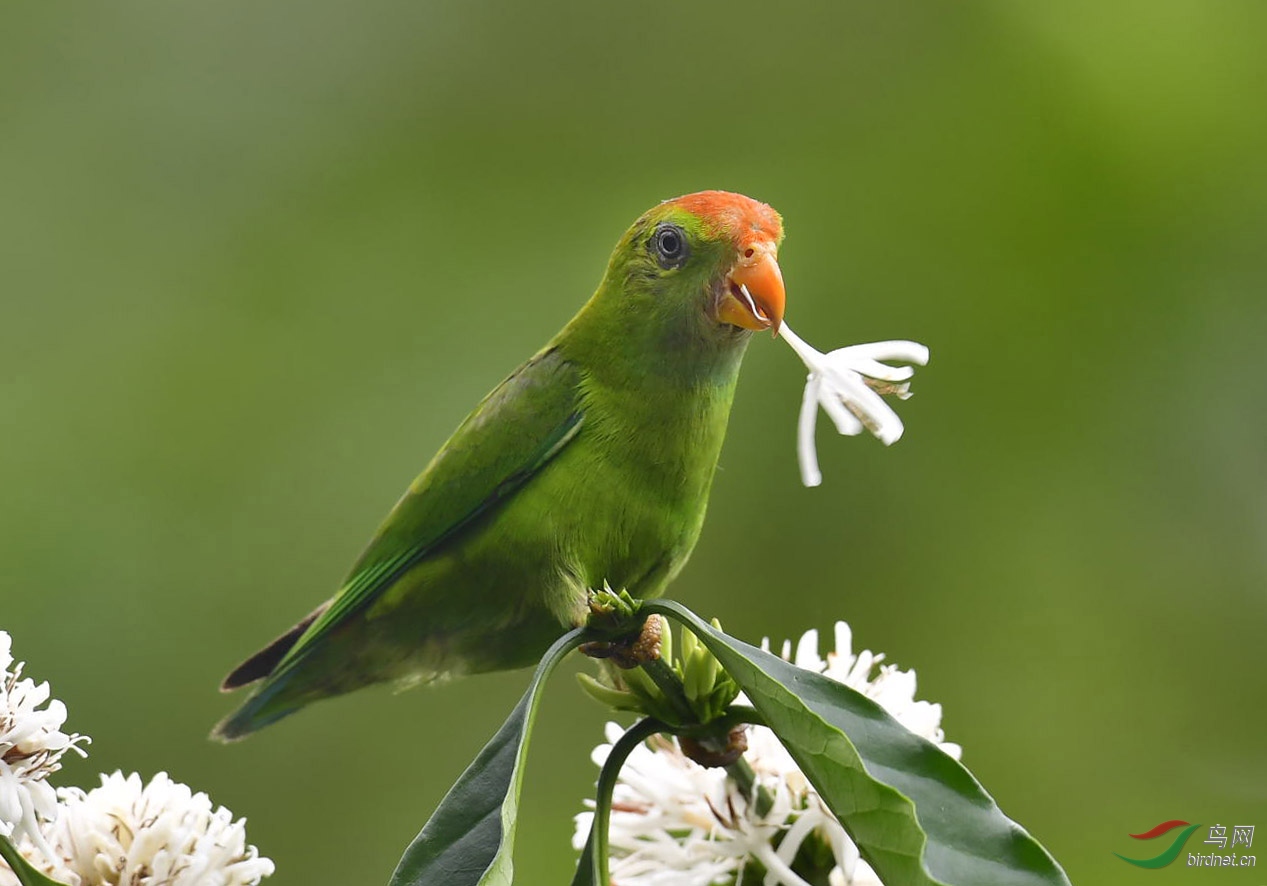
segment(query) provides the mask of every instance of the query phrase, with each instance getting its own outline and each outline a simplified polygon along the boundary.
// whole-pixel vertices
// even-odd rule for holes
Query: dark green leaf
[[[32,866],[5,837],[0,836],[0,856],[14,872],[22,886],[64,886],[46,876]]]
[[[561,659],[581,642],[582,629],[576,629],[559,639],[543,657],[526,692],[504,724],[450,790],[444,800],[402,856],[388,886],[481,886],[511,883],[513,870],[511,854],[528,740],[544,682]]]
[[[1007,817],[966,768],[931,743],[901,726],[873,701],[838,682],[796,666],[718,631],[673,601],[649,601],[645,610],[670,615],[694,631],[742,688],[885,883],[912,886],[1069,886],[1068,878],[1047,851],[1020,826]]]

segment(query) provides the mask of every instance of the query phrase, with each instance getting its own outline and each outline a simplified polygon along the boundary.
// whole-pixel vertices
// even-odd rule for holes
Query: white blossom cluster
[[[41,840],[40,823],[55,819],[57,812],[57,801],[54,789],[47,781],[48,776],[60,769],[62,756],[71,749],[84,756],[82,745],[89,741],[85,736],[61,731],[67,715],[66,707],[60,700],[50,699],[51,692],[47,682],[36,684],[32,679],[23,677],[24,662],[15,663],[11,651],[11,638],[7,632],[0,631],[0,836],[16,839],[26,836],[38,844]]]
[[[661,735],[636,748],[626,761],[614,791],[609,836],[612,886],[709,886],[735,883],[754,860],[766,870],[763,886],[807,886],[805,879],[793,870],[793,861],[807,841],[816,841],[832,862],[826,873],[832,886],[881,886],[879,879],[770,728],[751,726],[745,758],[774,802],[767,814],[759,816],[737,784],[720,768],[705,768],[686,758],[675,740]],[[865,650],[854,656],[850,626],[840,621],[835,626],[835,650],[820,658],[817,631],[806,632],[793,650],[789,641],[781,650],[784,659],[843,683],[874,700],[905,727],[938,745],[957,760],[962,748],[943,739],[940,705],[915,699],[916,674],[882,662],[885,656]],[[623,732],[618,724],[607,724],[606,743],[596,747],[592,758],[600,767]],[[581,849],[588,836],[594,813],[586,812],[577,815],[573,846]]]
[[[66,886],[253,886],[274,872],[274,864],[246,842],[245,821],[223,807],[214,808],[209,797],[159,773],[146,784],[137,773],[101,775],[101,786],[86,792],[76,788],[52,788],[47,777],[60,768],[60,758],[71,749],[83,755],[87,737],[61,731],[67,715],[64,703],[50,697],[49,687],[22,677],[23,663],[13,664],[10,635],[0,630],[0,836],[8,839],[34,868]],[[19,886],[17,875],[0,860],[0,886]]]

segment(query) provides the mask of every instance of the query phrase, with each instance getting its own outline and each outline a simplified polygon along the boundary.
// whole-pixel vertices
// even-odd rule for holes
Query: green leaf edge
[[[23,886],[66,886],[48,877],[33,867],[27,860],[6,837],[0,835],[0,856],[9,866]]]
[[[895,721],[878,704],[845,685],[790,663],[719,631],[673,600],[655,600],[645,603],[645,611],[668,615],[691,629],[736,680],[885,883],[912,886],[1070,886],[1068,878],[1050,853],[1018,824],[1009,819],[966,767]],[[832,769],[845,776],[842,786],[827,780]],[[848,730],[827,719],[851,721]]]
[[[525,693],[502,726],[453,785],[425,825],[403,853],[388,886],[510,886],[513,875],[512,851],[517,820],[518,803],[530,734],[541,697],[541,688],[560,661],[581,643],[584,630],[577,627],[555,642],[540,661]],[[491,832],[486,824],[497,811],[497,832]],[[514,745],[513,764],[506,770],[506,752]],[[474,838],[475,842],[454,852],[454,848]],[[445,863],[459,862],[459,867],[445,867]],[[489,763],[501,763],[495,772]]]

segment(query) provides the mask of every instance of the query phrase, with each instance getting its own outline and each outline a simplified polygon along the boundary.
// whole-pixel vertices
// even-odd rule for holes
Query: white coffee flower
[[[58,810],[56,795],[46,778],[61,768],[61,757],[71,749],[84,756],[82,745],[90,741],[86,736],[61,731],[67,715],[66,707],[61,701],[51,698],[48,683],[35,684],[33,680],[22,677],[24,662],[13,663],[10,634],[0,630],[0,834],[16,842],[25,835],[42,849],[46,848],[39,823],[55,820]]]
[[[275,864],[245,842],[245,819],[235,819],[226,807],[214,808],[206,793],[196,793],[160,772],[144,786],[139,775],[116,773],[101,776],[101,785],[87,793],[77,788],[59,789],[63,812],[48,830],[49,841],[59,854],[63,864],[52,876],[73,886],[252,886],[273,873]]]
[[[915,372],[911,366],[891,367],[879,361],[893,360],[925,366],[930,358],[927,347],[912,341],[888,341],[848,346],[825,354],[812,347],[793,332],[785,322],[780,329],[780,335],[798,355],[809,370],[798,425],[798,458],[804,485],[812,487],[821,483],[814,436],[819,405],[826,411],[841,435],[857,435],[866,429],[888,446],[896,442],[905,430],[902,421],[881,395],[890,394],[902,399],[911,397],[908,381]]]
[[[770,729],[751,726],[745,758],[773,801],[770,811],[761,817],[722,768],[704,768],[685,757],[675,739],[658,736],[636,748],[625,763],[614,791],[609,837],[613,886],[706,886],[735,883],[757,861],[765,871],[763,886],[806,886],[806,880],[793,870],[793,861],[807,840],[815,841],[831,855],[831,869],[824,872],[832,886],[881,886],[878,877],[860,857],[857,848]],[[866,650],[852,654],[850,626],[840,621],[835,625],[835,651],[819,656],[817,631],[808,631],[796,645],[794,657],[790,642],[783,645],[782,656],[800,667],[821,673],[870,697],[907,728],[933,742],[958,759],[960,746],[944,742],[940,705],[915,700],[915,673],[882,663],[884,656]],[[611,722],[606,727],[607,743],[596,748],[592,758],[601,766],[624,730]],[[587,839],[594,813],[578,814],[573,843],[579,850]]]
[[[827,652],[826,660],[818,655],[818,631],[812,628],[802,636],[793,652],[791,641],[785,641],[780,652],[781,657],[805,669],[815,671],[846,685],[878,703],[886,712],[910,731],[936,744],[950,756],[959,759],[963,749],[957,744],[945,742],[940,724],[942,713],[941,705],[915,699],[916,677],[914,670],[901,671],[896,664],[883,664],[886,655],[865,650],[852,655],[852,630],[845,621],[837,621],[834,627],[835,652]],[[762,648],[769,650],[769,641],[763,641]]]

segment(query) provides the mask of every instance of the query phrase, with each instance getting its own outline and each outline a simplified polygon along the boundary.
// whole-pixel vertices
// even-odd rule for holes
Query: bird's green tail
[[[227,743],[236,741],[299,710],[312,699],[302,693],[286,692],[295,673],[288,671],[266,681],[255,694],[250,697],[236,710],[216,725],[211,734],[213,740]]]
[[[213,739],[226,742],[237,740],[298,710],[313,698],[300,692],[286,691],[294,674],[290,669],[275,673],[287,655],[309,627],[327,609],[328,601],[320,606],[292,628],[238,666],[222,681],[221,691],[228,692],[258,681],[264,681],[256,692],[238,709],[219,723],[210,734]]]

